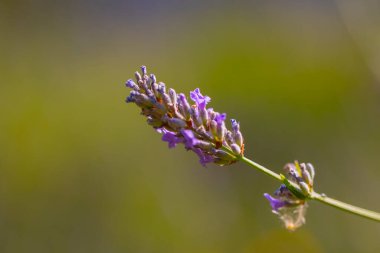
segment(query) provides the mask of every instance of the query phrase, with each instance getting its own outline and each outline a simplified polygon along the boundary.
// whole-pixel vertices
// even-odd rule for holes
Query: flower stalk
[[[305,223],[305,217],[308,206],[307,201],[315,200],[352,214],[380,222],[380,213],[358,207],[345,203],[315,192],[313,188],[314,184],[315,170],[312,164],[295,162],[286,164],[284,168],[284,174],[279,174],[251,160],[244,156],[244,150],[245,146],[243,136],[240,130],[240,124],[235,120],[231,118],[231,129],[228,129],[225,123],[227,117],[225,113],[220,113],[206,107],[212,98],[201,94],[199,87],[190,93],[190,99],[194,102],[190,104],[185,94],[181,93],[177,94],[174,89],[168,88],[161,82],[157,82],[155,74],[148,75],[146,67],[142,65],[141,73],[135,72],[136,83],[131,79],[126,82],[126,86],[132,90],[126,100],[127,103],[135,103],[141,110],[141,114],[147,118],[147,123],[162,135],[162,141],[167,142],[169,149],[183,144],[186,150],[194,152],[198,157],[200,163],[204,166],[210,162],[224,167],[240,161],[282,183],[280,187],[271,195],[265,192],[264,197],[269,201],[273,212],[282,220],[286,228],[293,231]]]

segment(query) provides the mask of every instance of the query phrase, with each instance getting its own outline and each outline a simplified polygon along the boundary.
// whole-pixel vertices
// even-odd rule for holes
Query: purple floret
[[[190,149],[194,147],[195,144],[196,146],[197,140],[198,139],[196,139],[192,130],[182,130],[181,132],[185,139],[185,147],[188,149]]]
[[[199,158],[199,162],[204,166],[208,163],[213,162],[214,160],[213,156],[209,155],[205,153],[199,148],[193,148],[192,150],[197,154]]]
[[[232,128],[234,132],[238,132],[240,128],[239,124],[235,119],[231,119],[231,122]]]
[[[167,131],[163,134],[162,139],[163,141],[168,142],[168,143],[169,148],[173,148],[177,145],[176,144],[184,142],[183,141],[183,139],[179,137],[177,137],[175,133],[168,131]]]
[[[207,103],[211,101],[211,98],[207,96],[203,96],[200,92],[200,90],[201,89],[197,88],[192,92],[190,92],[190,97],[196,104],[199,109],[202,110],[206,108]]]
[[[278,210],[279,209],[283,207],[287,204],[287,202],[279,199],[273,198],[270,194],[266,193],[265,192],[264,197],[267,198],[270,203],[270,204],[272,208],[272,210],[277,212]]]
[[[226,113],[221,113],[220,115],[220,113],[216,115],[215,120],[218,124],[222,124],[226,119]]]

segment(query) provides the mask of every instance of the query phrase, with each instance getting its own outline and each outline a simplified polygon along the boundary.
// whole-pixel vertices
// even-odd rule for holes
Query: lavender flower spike
[[[141,108],[141,114],[148,118],[148,124],[154,127],[158,132],[162,134],[162,140],[168,143],[169,148],[173,148],[178,144],[184,144],[185,148],[192,151],[198,155],[201,164],[214,163],[220,165],[228,165],[236,162],[243,155],[244,145],[241,138],[236,141],[232,138],[226,136],[232,133],[225,127],[226,113],[218,113],[206,108],[207,104],[211,101],[210,97],[201,94],[200,88],[196,88],[194,91],[190,92],[190,97],[195,104],[190,105],[185,95],[181,93],[178,94],[174,89],[167,89],[163,83],[159,82],[157,84],[156,76],[152,74],[148,75],[147,68],[142,65],[141,70],[142,74],[135,72],[136,83],[131,80],[127,81],[126,86],[132,90],[126,101],[129,103],[134,103]],[[231,155],[226,151],[230,150]],[[233,133],[238,132],[234,129]]]

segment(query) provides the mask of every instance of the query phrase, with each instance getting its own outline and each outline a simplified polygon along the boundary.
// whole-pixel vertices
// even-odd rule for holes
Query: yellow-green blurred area
[[[169,150],[158,133],[148,126],[135,105],[124,102],[130,91],[123,85],[143,64],[168,86],[186,94],[197,87],[212,98],[211,107],[239,120],[246,144],[246,156],[280,173],[283,165],[296,159],[313,163],[317,170],[315,189],[332,197],[380,212],[380,3],[376,1],[170,1],[105,1],[39,1],[7,0],[0,3],[0,252],[129,252],[134,253],[157,252],[211,253],[310,252],[350,252],[373,253],[380,252],[380,224],[314,202],[310,203],[305,226],[292,233],[286,231],[263,196],[264,191],[271,193],[278,187],[278,183],[242,164],[220,167],[213,165],[202,167],[193,153],[185,151],[182,146]]]

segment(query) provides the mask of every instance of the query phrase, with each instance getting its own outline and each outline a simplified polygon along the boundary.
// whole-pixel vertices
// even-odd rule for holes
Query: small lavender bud
[[[243,137],[240,131],[238,131],[238,132],[234,134],[234,139],[237,144],[241,147],[243,144]]]
[[[300,177],[295,169],[291,169],[289,172],[290,178],[291,176],[292,181],[299,183],[299,182],[303,181],[301,177]]]
[[[151,82],[152,84],[157,82],[156,76],[153,74],[150,75]]]
[[[214,120],[216,116],[216,114],[213,109],[214,108],[208,108],[207,110],[210,120]]]
[[[201,108],[203,109],[200,109],[200,116],[203,124],[206,126],[208,125],[209,119],[208,113],[206,109],[205,108]]]
[[[296,168],[294,164],[292,163],[288,163],[284,166],[283,170],[289,174],[291,173],[292,170],[294,174],[296,169]]]
[[[312,180],[314,180],[315,174],[315,170],[312,164],[311,163],[307,163],[306,166],[306,168],[310,174]]]
[[[143,107],[144,107],[148,108],[153,107],[154,101],[145,94],[141,93],[135,95],[135,102],[138,106]]]
[[[211,151],[213,149],[213,145],[209,142],[204,141],[200,140],[198,140],[195,145],[197,147],[203,150],[204,151]]]
[[[151,87],[153,94],[157,97],[155,98],[159,98],[160,97],[160,93],[158,91],[158,85],[157,83],[153,83],[152,82]]]
[[[231,131],[227,130],[225,137],[226,140],[229,145],[234,144],[235,142],[233,138],[232,133]]]
[[[197,107],[192,107],[190,111],[192,120],[196,127],[198,127],[202,125],[202,121],[200,117],[199,112]]]
[[[138,82],[142,79],[140,73],[139,72],[135,72],[135,77]]]
[[[160,82],[159,84],[158,82],[158,91],[161,95],[166,93],[166,85],[164,83]]]
[[[240,155],[241,151],[240,147],[236,144],[231,144],[231,146],[230,146],[232,151],[235,153],[233,154]]]
[[[169,90],[169,95],[174,106],[175,105],[177,104],[177,95],[175,90],[171,88]]]
[[[168,107],[168,109],[172,107],[172,103],[170,98],[168,94],[164,93],[165,94],[160,94],[162,95],[162,99],[166,107],[167,109]]]
[[[216,136],[215,136],[218,141],[222,142],[224,140],[224,136],[226,132],[226,129],[224,123],[218,123],[217,125],[216,132]]]
[[[239,131],[240,130],[240,126],[238,122],[234,119],[231,119],[231,123],[233,132],[235,133]]]
[[[145,74],[146,76],[147,72],[146,66],[141,66],[141,71],[144,76]]]
[[[313,185],[313,181],[310,174],[307,170],[306,168],[306,164],[305,163],[301,163],[300,166],[302,174],[302,177],[305,182],[309,185]]]
[[[131,94],[126,98],[126,102],[129,103],[133,102],[133,104],[136,100],[136,95],[139,94],[139,93],[133,90],[129,93]]]
[[[172,128],[176,130],[182,129],[186,127],[186,122],[183,120],[176,118],[167,118],[168,125]]]
[[[177,95],[179,96],[179,109],[181,113],[187,121],[188,120],[189,120],[191,116],[190,111],[191,109],[189,104],[187,100],[185,95],[181,93],[181,94]]]
[[[310,195],[311,191],[308,185],[309,184],[307,184],[304,182],[299,182],[299,185],[302,191],[306,196]]]
[[[135,90],[135,91],[139,91],[140,89],[138,85],[131,79],[130,79],[126,82],[126,86]]]
[[[205,127],[202,125],[196,129],[196,133],[197,131],[204,139],[209,141],[213,141],[214,138],[213,137],[208,131],[206,131]]]
[[[218,125],[216,121],[215,120],[211,120],[210,125],[210,129],[213,136],[216,137],[217,135],[217,125]]]

